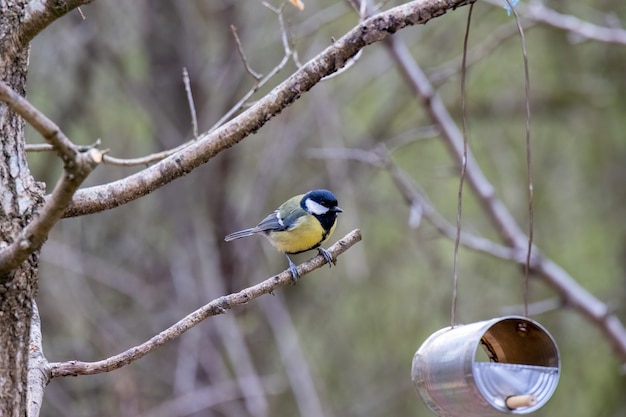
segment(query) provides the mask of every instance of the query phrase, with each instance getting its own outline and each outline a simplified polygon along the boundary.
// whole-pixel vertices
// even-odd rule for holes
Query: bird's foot
[[[334,265],[336,265],[336,261],[330,253],[325,249],[321,247],[319,247],[318,250],[319,254],[323,256],[329,265],[329,267],[332,267]]]
[[[292,277],[293,283],[296,284],[298,279],[300,275],[299,274],[296,266],[291,260],[288,256],[287,257],[289,264],[289,269],[291,273]]]

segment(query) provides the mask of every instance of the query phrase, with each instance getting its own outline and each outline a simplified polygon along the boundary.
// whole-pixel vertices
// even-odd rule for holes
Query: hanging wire
[[[451,308],[451,327],[455,327],[456,321],[457,292],[458,284],[458,257],[461,235],[462,201],[464,181],[466,176],[468,148],[467,116],[465,95],[466,91],[466,74],[467,70],[466,66],[469,32],[471,23],[471,19],[474,3],[472,3],[469,8],[463,45],[463,50],[461,74],[461,97],[462,119],[463,141],[463,155],[461,163],[461,168],[457,204],[456,231],[453,265],[453,286]]]
[[[534,231],[534,190],[532,174],[532,169],[530,125],[531,121],[530,96],[530,83],[528,59],[524,31],[520,21],[519,16],[514,6],[518,1],[505,0],[507,4],[506,9],[508,13],[512,12],[516,22],[521,41],[524,66],[525,84],[525,101],[526,119],[525,132],[526,160],[528,193],[528,239],[526,259],[524,267],[524,282],[523,286],[524,316],[528,317],[529,291],[529,282]]]
[[[534,232],[534,190],[532,174],[532,161],[530,127],[531,120],[530,97],[530,81],[528,59],[524,31],[517,12],[514,6],[519,0],[505,0],[507,13],[513,13],[521,40],[524,67],[525,85],[525,140],[528,195],[528,241],[524,272],[523,296],[524,302],[524,316],[528,317],[529,291],[529,282]],[[451,326],[455,327],[456,321],[457,292],[458,284],[458,256],[461,234],[462,203],[463,187],[466,174],[467,164],[468,133],[466,103],[466,67],[467,49],[471,19],[474,4],[472,3],[469,9],[463,47],[461,75],[461,97],[463,140],[463,155],[458,194],[457,208],[456,231],[453,266],[453,287],[451,309]]]

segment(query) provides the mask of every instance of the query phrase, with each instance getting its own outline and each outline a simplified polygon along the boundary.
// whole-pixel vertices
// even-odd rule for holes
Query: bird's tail
[[[230,241],[241,238],[253,235],[255,233],[255,229],[253,228],[249,228],[251,229],[247,229],[235,232],[229,234],[225,237],[225,241]]]

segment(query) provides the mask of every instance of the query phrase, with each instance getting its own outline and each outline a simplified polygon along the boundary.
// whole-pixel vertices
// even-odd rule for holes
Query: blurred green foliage
[[[62,221],[43,250],[39,299],[48,360],[100,360],[142,342],[215,297],[269,277],[287,267],[284,259],[260,238],[224,244],[225,233],[251,226],[289,196],[320,186],[334,190],[344,211],[333,240],[359,226],[365,239],[340,258],[337,267],[317,271],[262,303],[285,303],[294,326],[277,333],[270,324],[276,319],[256,302],[203,323],[169,345],[124,369],[103,375],[53,380],[46,390],[42,416],[304,415],[296,392],[304,388],[292,380],[281,348],[295,352],[299,346],[305,362],[294,371],[309,373],[324,413],[330,416],[431,416],[415,393],[409,376],[412,354],[431,333],[449,324],[453,244],[423,220],[418,229],[408,227],[409,210],[385,172],[357,161],[311,158],[311,150],[348,147],[368,150],[385,143],[397,163],[422,187],[440,213],[454,223],[459,172],[436,135],[425,134],[432,122],[400,76],[383,44],[369,46],[352,69],[315,87],[258,132],[190,174],[141,199],[105,213]],[[91,144],[98,140],[117,157],[135,157],[167,149],[191,139],[191,123],[181,75],[182,67],[188,67],[201,131],[207,130],[254,85],[237,52],[229,25],[235,25],[251,67],[267,74],[284,56],[277,16],[259,2],[153,1],[116,2],[100,0],[82,8],[86,20],[73,11],[33,41],[28,97],[78,143]],[[537,246],[626,321],[626,163],[626,50],[621,46],[585,41],[548,26],[526,27],[531,79],[533,175],[535,183],[535,234]],[[526,231],[527,195],[524,137],[524,75],[519,37],[514,33],[469,68],[467,91],[471,149],[498,194]],[[626,413],[624,370],[598,328],[565,307],[535,316],[556,338],[562,357],[562,380],[552,400],[535,415],[618,417]],[[473,322],[520,310],[523,276],[518,266],[461,248],[459,263],[459,322]],[[461,51],[467,7],[420,26],[397,33],[432,79],[454,68]],[[303,13],[288,5],[285,15],[291,39],[303,63],[359,22],[347,3],[307,2]],[[625,4],[617,0],[587,0],[579,2],[549,1],[555,9],[602,25],[626,16]],[[480,3],[476,4],[469,45],[492,39],[498,28],[513,22],[502,9]],[[497,241],[498,237],[469,190],[465,191],[463,228]],[[52,155],[33,154],[30,158],[34,175],[53,187],[61,166]],[[437,89],[460,125],[459,74],[455,74]],[[117,180],[141,168],[98,167],[87,185]],[[267,408],[256,408],[243,387],[250,376],[260,379],[266,393]],[[531,282],[532,302],[556,296],[541,282]],[[296,69],[291,62],[252,99],[262,95]],[[240,370],[247,357],[254,371]],[[42,142],[31,131],[28,142]]]

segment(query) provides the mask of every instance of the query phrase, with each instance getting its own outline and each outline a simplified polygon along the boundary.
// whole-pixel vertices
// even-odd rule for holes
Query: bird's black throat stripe
[[[321,225],[324,230],[322,241],[326,239],[335,222],[337,217],[337,213],[333,211],[332,212],[328,211],[330,212],[320,215],[312,214],[317,218]]]

